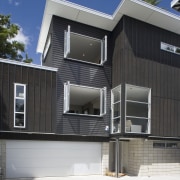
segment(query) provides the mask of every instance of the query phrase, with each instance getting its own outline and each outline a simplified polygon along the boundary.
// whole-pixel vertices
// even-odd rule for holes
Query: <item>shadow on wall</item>
[[[0,92],[0,130],[9,130],[8,121],[8,120],[7,117],[8,119],[7,112],[7,108],[5,104],[2,96]]]

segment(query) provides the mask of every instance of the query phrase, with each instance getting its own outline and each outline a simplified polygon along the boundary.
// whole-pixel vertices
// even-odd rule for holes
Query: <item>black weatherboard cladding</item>
[[[27,132],[35,132],[50,133],[54,132],[55,126],[55,117],[54,115],[56,111],[54,104],[56,97],[56,72],[28,67],[0,62],[0,130],[3,131]],[[19,83],[26,84],[26,128],[14,128],[14,83]]]
[[[180,47],[180,35],[167,31],[151,25],[134,19],[126,16],[124,16],[120,23],[114,30],[112,34],[114,46],[113,56],[112,63],[112,76],[113,88],[119,84],[130,84],[139,86],[148,87],[152,89],[152,94],[151,105],[152,109],[151,114],[151,135],[156,136],[176,137],[180,137],[180,118],[180,70],[180,56],[160,49],[160,43],[163,42],[179,47]]]
[[[57,75],[57,114],[56,129],[56,133],[61,134],[87,135],[90,136],[107,136],[109,135],[107,131],[105,131],[105,126],[110,125],[110,100],[111,78],[111,62],[109,58],[108,59],[104,66],[100,66],[79,62],[71,60],[64,59],[64,32],[70,24],[71,28],[71,31],[81,34],[96,38],[101,39],[106,35],[108,36],[109,32],[86,25],[58,17],[54,16],[51,23],[50,32],[48,32],[52,34],[52,41],[51,48],[49,56],[44,63],[50,65],[59,69]],[[102,117],[95,117],[87,116],[71,115],[63,114],[64,94],[64,83],[68,81],[73,84],[88,86],[100,88],[107,87],[107,114]]]

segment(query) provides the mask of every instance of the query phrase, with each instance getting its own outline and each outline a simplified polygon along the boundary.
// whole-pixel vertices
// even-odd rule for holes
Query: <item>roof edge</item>
[[[1,62],[4,63],[11,64],[21,66],[33,68],[38,69],[46,70],[53,71],[57,72],[58,70],[58,68],[56,68],[44,66],[39,65],[35,64],[26,63],[13,60],[5,59],[0,58],[0,64]]]

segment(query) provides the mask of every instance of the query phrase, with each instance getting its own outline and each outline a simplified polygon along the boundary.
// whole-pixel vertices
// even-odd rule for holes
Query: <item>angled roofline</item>
[[[171,8],[176,9],[174,10],[180,11],[180,0],[172,0],[171,3]]]
[[[141,0],[122,0],[113,14],[114,15],[109,15],[74,3],[64,0],[46,0],[46,4],[43,17],[39,39],[37,47],[37,52],[42,53],[44,48],[45,43],[48,33],[51,21],[53,15],[59,16],[74,21],[89,25],[106,30],[111,31],[113,30],[124,14],[126,15],[142,21],[156,26],[178,34],[180,34],[180,16],[174,14],[158,7],[145,2]]]
[[[5,59],[0,58],[0,64],[1,62],[4,63],[11,64],[21,66],[33,68],[38,69],[46,70],[50,71],[54,71],[57,72],[58,70],[58,68],[49,67],[35,64],[30,63],[26,63],[13,60]]]

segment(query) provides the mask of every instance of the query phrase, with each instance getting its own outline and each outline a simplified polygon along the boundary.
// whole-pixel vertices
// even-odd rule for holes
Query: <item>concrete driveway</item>
[[[35,178],[32,180],[116,180],[117,178],[105,176],[95,175],[93,176],[78,176],[62,177],[56,177],[40,178]],[[124,180],[180,180],[180,175],[178,176],[157,176],[145,177],[129,176],[124,176],[119,178],[119,179]]]

